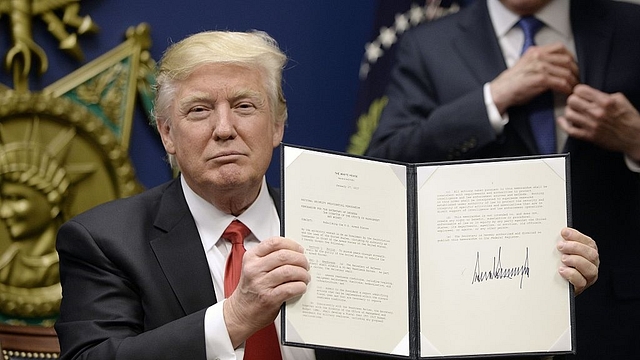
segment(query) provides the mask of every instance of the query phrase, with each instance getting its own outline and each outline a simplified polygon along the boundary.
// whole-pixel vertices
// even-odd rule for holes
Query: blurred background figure
[[[640,274],[636,256],[640,251],[640,114],[640,48],[634,45],[640,40],[640,6],[620,1],[518,0],[477,0],[457,13],[416,28],[403,35],[397,54],[397,59],[386,94],[388,100],[366,154],[370,156],[410,162],[489,158],[570,152],[571,174],[572,225],[578,230],[593,237],[597,241],[602,263],[598,282],[576,300],[578,358],[582,359],[635,358],[640,356],[637,327],[640,320],[640,286],[635,280]],[[552,95],[546,110],[551,128],[542,138],[551,145],[549,149],[542,148],[536,128],[540,121],[535,120],[530,104],[545,93]]]

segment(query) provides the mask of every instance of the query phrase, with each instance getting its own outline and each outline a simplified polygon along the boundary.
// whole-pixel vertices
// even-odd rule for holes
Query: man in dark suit
[[[305,292],[309,277],[307,260],[300,245],[292,240],[279,236],[278,197],[267,185],[264,177],[274,149],[282,139],[287,110],[281,87],[282,71],[286,58],[272,38],[261,32],[239,33],[220,31],[195,34],[171,46],[161,60],[157,77],[156,124],[171,163],[181,171],[178,178],[139,195],[105,204],[78,216],[60,227],[57,239],[63,295],[60,317],[55,327],[61,344],[61,359],[272,359],[315,359],[314,350],[280,346],[277,337],[271,337],[271,355],[263,342],[250,349],[249,344],[255,334],[266,332],[276,336],[277,318],[282,302]],[[234,253],[238,247],[229,243],[235,236],[226,230],[243,223],[245,256]],[[227,276],[235,272],[239,277],[238,288],[227,290]],[[241,263],[241,276],[230,264]]]
[[[640,288],[640,266],[637,259],[640,249],[640,118],[637,110],[640,106],[640,6],[618,1],[514,0],[478,0],[456,14],[417,28],[403,35],[398,51],[398,58],[387,93],[389,100],[367,152],[369,156],[412,162],[489,158],[540,154],[528,116],[528,104],[542,93],[553,91],[555,117],[555,152],[570,152],[571,172],[572,225],[578,230],[596,239],[602,263],[597,284],[576,299],[578,358],[583,359],[639,358]],[[535,35],[535,45],[521,54],[525,37],[524,32],[518,24],[520,17],[535,15],[544,24]]]

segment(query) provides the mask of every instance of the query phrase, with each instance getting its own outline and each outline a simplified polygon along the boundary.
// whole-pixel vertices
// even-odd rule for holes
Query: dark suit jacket
[[[490,21],[485,0],[478,0],[458,13],[418,27],[406,33],[398,46],[397,61],[387,93],[389,100],[367,152],[369,156],[411,162],[504,157],[538,154],[527,120],[521,108],[509,108],[510,121],[499,137],[490,126],[483,99],[482,86],[507,68]],[[640,179],[626,167],[623,154],[604,150],[587,142],[569,139],[566,146],[571,158],[571,177],[572,223],[575,228],[593,237],[598,244],[601,260],[599,279],[595,285],[577,298],[577,349],[581,359],[640,358],[640,261]],[[617,1],[575,0],[571,2],[571,24],[574,34],[581,82],[608,93],[623,92],[636,108],[640,109],[640,40],[640,6]]]
[[[55,326],[62,350],[62,359],[154,359],[205,359],[204,314],[207,307],[215,303],[216,299],[208,265],[194,221],[184,198],[179,180],[176,179],[139,195],[101,205],[74,218],[60,227],[57,241],[63,294],[60,317]],[[348,359],[348,355],[318,350],[318,359]],[[278,194],[270,188],[270,193],[279,207]]]

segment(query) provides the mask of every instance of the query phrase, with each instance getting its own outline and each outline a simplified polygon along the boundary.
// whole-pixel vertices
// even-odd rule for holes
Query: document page
[[[403,166],[285,146],[283,150],[283,235],[298,241],[305,249],[305,253],[311,264],[311,280],[306,293],[299,298],[288,302],[284,309],[284,343],[324,346],[403,355],[408,355],[408,294],[406,170]]]
[[[419,166],[417,170],[420,301],[421,356],[489,354],[560,351],[571,351],[571,293],[568,282],[559,276],[560,254],[555,246],[568,219],[566,165],[565,156],[509,161]]]

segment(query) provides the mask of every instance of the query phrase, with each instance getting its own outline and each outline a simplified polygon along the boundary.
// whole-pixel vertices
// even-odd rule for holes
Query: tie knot
[[[242,244],[247,235],[249,235],[250,231],[248,227],[238,220],[233,220],[230,224],[225,230],[222,237],[228,240],[233,244]]]
[[[521,18],[517,23],[523,31],[524,35],[524,42],[522,50],[523,53],[528,47],[535,45],[534,37],[538,30],[539,30],[543,27],[544,23],[535,17],[533,16],[527,16]]]

